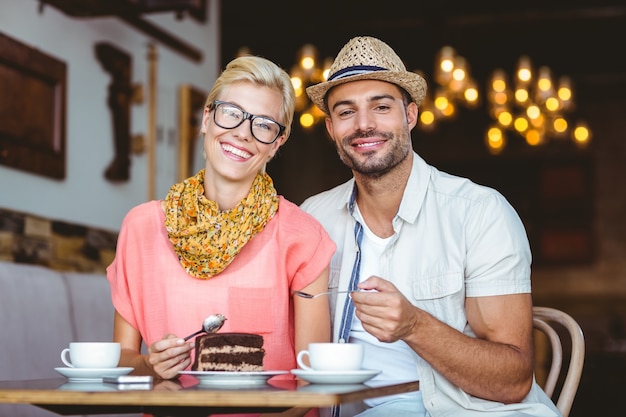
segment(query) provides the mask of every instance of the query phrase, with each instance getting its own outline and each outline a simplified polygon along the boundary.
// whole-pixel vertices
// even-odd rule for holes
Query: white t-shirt
[[[417,355],[403,340],[392,343],[384,343],[379,341],[373,336],[365,331],[360,321],[355,314],[353,320],[350,335],[350,342],[364,344],[364,356],[363,369],[381,369],[383,372],[366,383],[371,386],[384,385],[386,381],[401,382],[419,380],[419,374],[417,366]],[[392,241],[392,237],[382,238],[375,235],[367,226],[363,220],[357,206],[355,210],[355,216],[363,226],[363,234],[361,246],[361,256],[360,283],[373,275],[379,276],[390,281],[396,285],[400,291],[406,294],[411,292],[407,282],[395,282],[393,277],[381,276],[382,270],[380,266],[380,261],[387,246]],[[389,400],[389,396],[364,401],[369,406],[374,406]],[[398,395],[393,398],[407,398],[419,395],[419,391]]]

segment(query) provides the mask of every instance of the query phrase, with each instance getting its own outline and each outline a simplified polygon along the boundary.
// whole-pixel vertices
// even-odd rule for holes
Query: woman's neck
[[[237,206],[249,193],[256,176],[252,178],[249,182],[239,181],[229,181],[222,177],[218,178],[205,174],[204,187],[204,194],[206,198],[217,203],[220,210],[225,211],[230,210]]]

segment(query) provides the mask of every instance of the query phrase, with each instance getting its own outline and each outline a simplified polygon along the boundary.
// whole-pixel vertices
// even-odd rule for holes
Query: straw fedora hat
[[[390,46],[376,38],[366,36],[353,38],[341,49],[330,68],[328,80],[307,88],[306,91],[311,101],[327,114],[329,113],[324,102],[325,97],[330,88],[343,83],[360,80],[377,80],[386,81],[398,85],[408,92],[417,106],[421,103],[427,91],[426,81],[418,74],[407,71],[402,61]]]

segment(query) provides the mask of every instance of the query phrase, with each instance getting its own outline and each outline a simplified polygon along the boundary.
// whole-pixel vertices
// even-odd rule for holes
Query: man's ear
[[[407,122],[410,128],[411,129],[412,129],[417,125],[418,119],[419,109],[416,103],[414,102],[410,102],[406,108],[406,110]]]
[[[328,136],[331,141],[335,142],[335,140],[333,134],[333,128],[332,121],[330,117],[326,117],[325,119],[325,123],[326,129]]]

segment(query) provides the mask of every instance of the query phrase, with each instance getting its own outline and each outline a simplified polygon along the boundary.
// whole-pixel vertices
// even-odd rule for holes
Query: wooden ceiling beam
[[[202,52],[197,48],[191,45],[184,40],[175,36],[147,20],[142,18],[141,13],[141,9],[128,0],[40,0],[41,8],[46,5],[50,5],[60,10],[64,13],[75,18],[93,18],[114,16],[124,21],[133,27],[189,59],[195,62],[200,62],[203,58]]]

